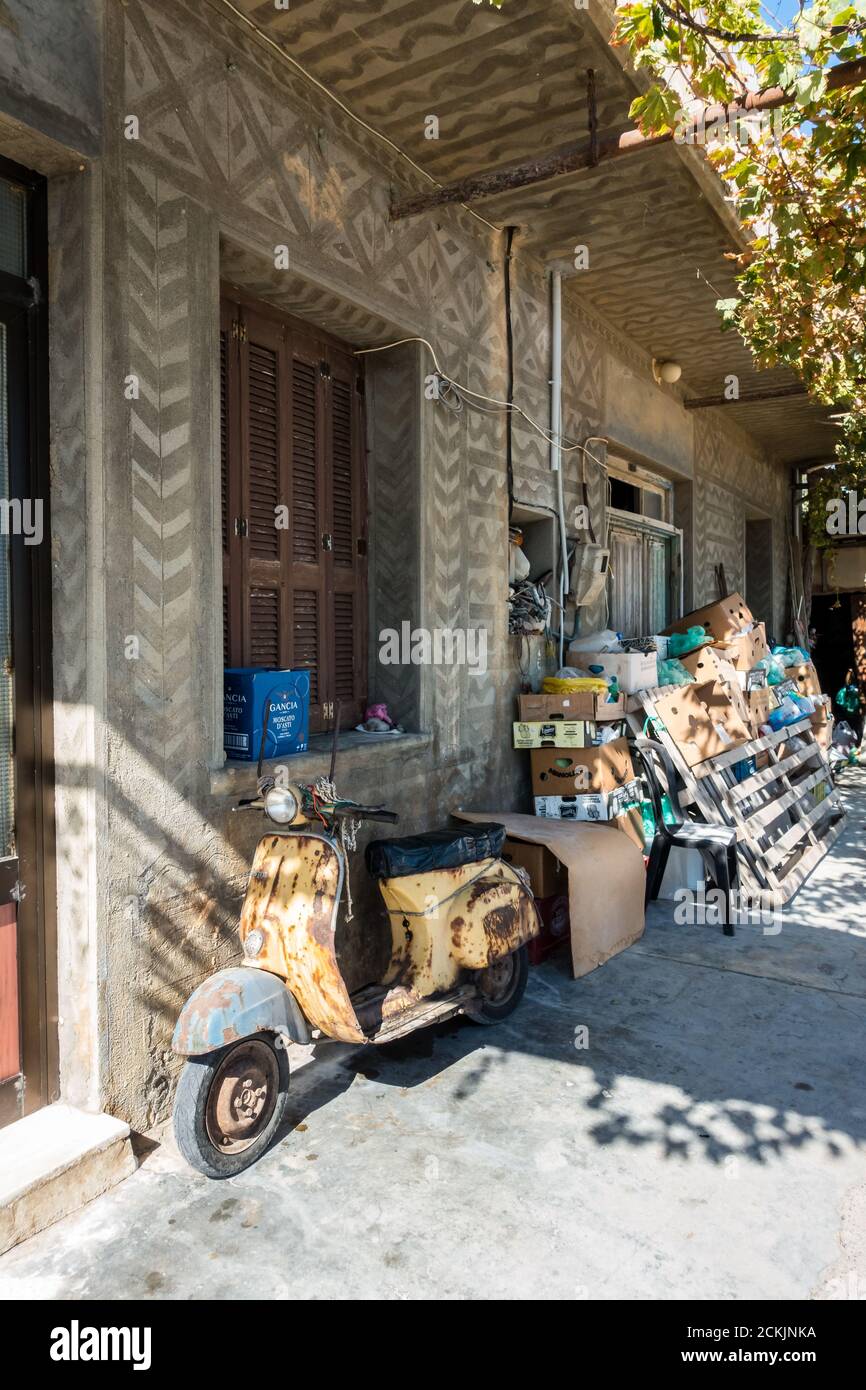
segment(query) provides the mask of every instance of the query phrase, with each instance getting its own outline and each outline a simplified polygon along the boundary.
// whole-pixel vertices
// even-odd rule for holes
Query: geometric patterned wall
[[[230,813],[227,799],[211,790],[221,742],[217,339],[221,245],[272,293],[274,247],[288,245],[292,284],[310,284],[310,304],[353,305],[344,331],[357,343],[367,330],[433,341],[447,372],[496,399],[506,390],[502,239],[462,212],[389,222],[391,157],[320,94],[287,76],[286,67],[225,13],[185,1],[127,0],[106,10],[106,156],[103,162],[105,327],[101,456],[88,459],[88,486],[104,507],[103,554],[90,556],[93,583],[104,587],[105,628],[87,631],[89,668],[98,648],[105,666],[98,776],[104,821],[98,867],[105,989],[100,1006],[106,1055],[100,1102],[143,1129],[165,1114],[170,1090],[168,1040],[177,1008],[201,975],[234,956],[233,929],[256,825]],[[444,819],[457,803],[488,810],[517,805],[526,793],[526,761],[510,750],[510,728],[523,651],[507,631],[505,426],[501,414],[453,413],[423,398],[419,383],[431,363],[420,345],[370,365],[373,524],[370,563],[374,628],[418,620],[429,627],[485,627],[489,667],[479,676],[461,668],[381,673],[381,694],[434,737],[430,748],[408,757],[385,788],[375,764],[360,769],[351,790],[362,801],[387,794],[407,831]],[[742,520],[748,504],[782,516],[785,488],[759,459],[705,418],[696,418],[696,458],[690,503],[693,535],[706,535],[692,581],[699,603],[714,563],[723,558],[730,582],[743,575]],[[570,285],[564,297],[564,430],[576,440],[600,432],[617,408],[606,396],[606,360],[629,349],[585,311]],[[530,415],[546,424],[549,386],[549,286],[541,266],[520,254],[519,238],[512,268],[516,398]],[[514,429],[515,494],[520,502],[551,507],[556,499],[545,440],[517,420]],[[358,925],[346,936],[345,965],[354,984],[375,968],[375,951]],[[574,453],[564,467],[567,507],[582,499]],[[604,479],[590,467],[585,478],[596,514]],[[138,399],[126,399],[122,383],[129,372],[139,377]],[[138,118],[138,140],[123,138],[128,115]],[[136,660],[124,655],[128,637],[139,640]]]

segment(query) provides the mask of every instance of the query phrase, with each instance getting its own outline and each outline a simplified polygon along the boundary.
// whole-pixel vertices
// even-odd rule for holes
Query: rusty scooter
[[[281,784],[261,771],[269,708],[265,709],[255,796],[235,809],[261,809],[276,827],[259,839],[238,927],[245,964],[215,972],[191,994],[178,1019],[171,1046],[186,1059],[174,1103],[174,1130],[181,1153],[194,1168],[212,1178],[232,1177],[250,1165],[268,1148],[280,1127],[289,1097],[289,1042],[306,1044],[321,1036],[352,1044],[382,1044],[460,1013],[480,1024],[494,1024],[512,1013],[524,993],[528,971],[526,943],[540,932],[539,916],[524,873],[499,859],[504,833],[502,826],[473,824],[399,839],[371,841],[366,850],[366,866],[379,885],[391,926],[390,960],[383,979],[349,994],[334,951],[337,917],[348,879],[347,855],[361,821],[397,822],[395,813],[338,797],[333,784],[337,742],[335,734],[329,777],[313,785]]]

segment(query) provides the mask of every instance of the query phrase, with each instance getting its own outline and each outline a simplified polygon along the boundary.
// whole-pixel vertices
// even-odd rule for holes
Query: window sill
[[[345,777],[355,769],[367,769],[374,757],[377,765],[400,762],[407,756],[432,746],[433,733],[407,733],[399,735],[365,735],[349,729],[341,734],[337,753],[337,781],[343,791]],[[266,772],[287,767],[290,780],[308,783],[329,772],[332,742],[332,734],[312,735],[306,752],[265,761],[262,771]],[[210,787],[212,795],[233,798],[255,794],[257,762],[227,760],[222,767],[210,771]]]

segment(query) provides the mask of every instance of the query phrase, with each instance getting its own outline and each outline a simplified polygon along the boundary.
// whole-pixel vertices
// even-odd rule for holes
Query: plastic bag
[[[480,823],[455,830],[437,830],[410,837],[370,842],[366,850],[367,869],[374,878],[393,878],[448,869],[499,857],[506,834],[504,826],[493,823]]]
[[[711,640],[702,625],[689,628],[686,633],[675,633],[670,636],[668,642],[668,658],[674,658],[695,651],[701,646],[710,644]]]
[[[565,695],[571,693],[587,692],[606,696],[608,692],[608,686],[606,682],[596,677],[578,677],[561,678],[558,676],[546,676],[542,683],[542,693]]]
[[[772,655],[758,661],[753,669],[766,671],[767,675],[767,685],[772,686],[780,684],[787,679],[785,665],[778,656]]]
[[[771,651],[771,655],[780,659],[785,667],[797,666],[801,664],[811,662],[811,657],[799,647],[788,648],[780,646],[774,646]]]
[[[621,634],[609,629],[574,638],[569,642],[569,650],[576,652],[585,651],[595,653],[610,651],[621,651]]]
[[[679,686],[695,682],[695,678],[676,657],[658,661],[658,686]]]

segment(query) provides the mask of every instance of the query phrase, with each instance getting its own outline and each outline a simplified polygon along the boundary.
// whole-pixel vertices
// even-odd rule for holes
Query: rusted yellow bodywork
[[[385,982],[403,985],[423,997],[454,987],[468,971],[483,969],[506,956],[538,934],[539,922],[532,896],[513,867],[492,859],[460,867],[384,880],[379,884],[391,919],[392,954]]]
[[[363,1042],[365,1038],[338,966],[334,948],[336,913],[343,882],[343,861],[335,845],[323,836],[306,833],[299,835],[267,835],[260,840],[255,854],[240,923],[241,941],[256,927],[264,934],[264,948],[246,963],[283,977],[311,1025],[330,1037],[347,1042]]]
[[[380,885],[390,917],[393,953],[383,983],[387,992],[371,989],[357,997],[363,1028],[339,970],[334,947],[337,909],[343,886],[344,864],[341,852],[331,840],[315,832],[269,834],[260,840],[255,854],[240,922],[242,943],[253,928],[261,930],[265,942],[260,952],[244,963],[283,978],[311,1026],[330,1037],[347,1042],[364,1042],[386,1021],[422,1003],[429,996],[453,989],[468,978],[468,972],[485,969],[538,934],[539,922],[532,896],[513,867],[493,859],[454,869],[385,880]]]

